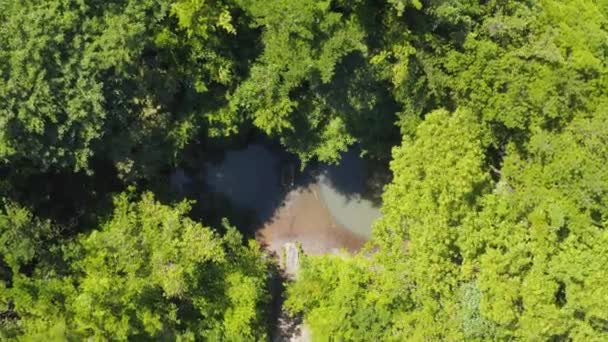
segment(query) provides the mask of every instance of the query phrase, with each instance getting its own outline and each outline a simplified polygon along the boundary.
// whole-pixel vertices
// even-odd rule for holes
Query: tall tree
[[[376,224],[368,253],[344,260],[333,257],[309,258],[301,277],[290,289],[292,309],[303,312],[313,331],[320,339],[356,340],[367,332],[379,340],[489,340],[500,339],[543,340],[604,340],[608,332],[603,307],[608,288],[598,280],[604,277],[606,213],[606,135],[607,71],[605,46],[608,8],[592,1],[577,3],[549,0],[536,2],[436,2],[420,9],[408,8],[385,13],[382,20],[388,32],[371,61],[392,83],[394,97],[404,105],[399,121],[404,135],[402,146],[394,149],[391,167],[395,177],[383,195],[383,218]],[[342,319],[341,325],[321,322],[318,317],[324,312],[338,313]],[[379,318],[380,323],[374,327],[357,315],[359,309]],[[452,110],[431,110],[441,106]]]
[[[605,264],[608,259],[606,224],[608,193],[608,174],[604,165],[608,162],[607,133],[607,110],[602,110],[589,118],[577,118],[561,133],[539,131],[532,136],[527,153],[523,155],[509,149],[499,181],[493,193],[484,197],[483,210],[464,226],[459,241],[465,262],[462,267],[462,276],[474,279],[482,294],[480,303],[481,313],[497,325],[496,334],[502,338],[533,339],[569,338],[575,340],[602,340],[608,337],[606,326],[608,317],[603,309],[608,295],[608,288],[600,279],[606,278]]]
[[[257,1],[240,1],[242,7],[255,19],[255,25],[262,30],[261,40],[263,51],[251,68],[249,77],[240,85],[231,100],[232,109],[251,118],[254,124],[269,135],[279,138],[287,149],[297,154],[305,162],[312,159],[327,161],[337,161],[340,154],[361,137],[364,142],[374,141],[364,136],[370,128],[378,125],[390,128],[378,134],[388,134],[392,123],[393,110],[382,111],[382,106],[391,106],[390,96],[380,89],[378,82],[366,67],[366,33],[362,21],[364,1],[288,1],[280,0],[271,2]]]
[[[122,175],[136,177],[154,172],[155,165],[172,161],[182,148],[213,122],[218,110],[226,103],[225,93],[230,90],[247,60],[247,53],[236,53],[240,47],[234,30],[240,26],[230,15],[230,9],[223,4],[206,2],[194,10],[184,1],[156,0],[104,2],[83,2],[71,0],[36,1],[3,1],[0,18],[4,23],[0,32],[0,76],[0,158],[5,161],[26,160],[43,169],[87,170],[92,156],[113,160]]]
[[[40,232],[21,242],[14,234],[27,234],[32,219],[21,211],[8,210],[0,222],[2,247],[10,247],[7,254],[3,254],[4,262],[10,266],[11,274],[3,279],[2,302],[13,315],[0,325],[0,330],[6,337],[15,336],[26,339],[53,334],[62,339],[183,339],[188,340],[211,339],[262,339],[265,335],[263,306],[267,299],[265,289],[268,264],[254,241],[243,247],[240,235],[230,226],[224,236],[185,217],[190,205],[186,201],[176,206],[166,206],[156,202],[151,194],[144,194],[138,202],[125,193],[116,197],[114,214],[100,228],[73,241],[48,241],[46,245],[36,245]],[[49,257],[36,259],[37,253],[58,249],[67,269],[60,269],[55,265],[48,265]],[[18,262],[29,263],[29,272],[18,266]],[[24,222],[15,227],[11,222]]]
[[[395,150],[391,167],[394,173],[394,180],[387,188],[383,197],[383,217],[374,229],[374,241],[381,250],[368,261],[360,259],[368,257],[363,254],[352,262],[363,271],[347,273],[342,277],[351,276],[355,279],[340,279],[339,284],[349,284],[347,292],[320,276],[329,272],[324,264],[309,266],[316,271],[304,271],[304,277],[293,286],[294,298],[292,308],[305,311],[305,317],[313,318],[315,313],[334,308],[336,299],[315,300],[315,295],[306,292],[327,286],[331,289],[323,298],[347,298],[355,302],[340,324],[322,332],[324,338],[344,336],[354,341],[369,328],[358,323],[357,307],[366,306],[367,315],[381,318],[374,332],[376,339],[457,339],[462,338],[455,320],[449,318],[459,310],[456,294],[459,284],[459,264],[463,260],[456,244],[460,225],[478,206],[477,199],[492,183],[488,174],[485,170],[484,146],[488,143],[488,131],[469,110],[459,110],[454,113],[441,110],[429,114],[417,129],[416,136]],[[353,294],[354,289],[370,292],[370,296]],[[340,264],[340,258],[333,261],[338,269],[349,266]]]

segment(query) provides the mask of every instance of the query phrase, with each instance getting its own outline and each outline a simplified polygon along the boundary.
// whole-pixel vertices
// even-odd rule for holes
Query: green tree
[[[83,27],[86,16],[83,6],[71,7],[68,1],[33,2],[7,1],[0,4],[0,19],[3,23],[0,32],[0,76],[0,154],[0,159],[21,158],[28,156],[46,166],[57,163],[77,168],[84,167],[89,157],[92,142],[100,137],[104,118],[106,114],[103,108],[103,85],[95,76],[90,64],[82,60],[82,54],[87,40],[77,32],[77,27]]]
[[[51,331],[61,338],[130,339],[212,339],[243,340],[260,339],[265,336],[263,306],[267,299],[265,289],[268,264],[256,243],[242,246],[241,236],[231,226],[223,236],[185,217],[190,205],[186,202],[175,206],[166,206],[156,202],[151,194],[144,194],[140,201],[134,201],[125,193],[116,197],[114,214],[99,229],[80,237],[71,243],[64,241],[60,243],[64,261],[70,268],[61,276],[51,267],[37,263],[32,274],[23,274],[22,270],[13,268],[12,282],[4,282],[2,303],[10,303],[16,316],[10,323],[4,322],[1,327],[5,334],[15,334],[24,338],[35,338]],[[19,247],[22,252],[5,260],[11,264],[20,255],[32,255],[32,246]],[[10,242],[14,230],[7,222],[2,231],[2,240]],[[19,215],[12,220],[24,221]]]
[[[220,3],[205,3],[191,9],[186,1],[155,0],[102,2],[85,3],[73,0],[25,1],[10,1],[2,2],[0,18],[3,23],[0,33],[0,129],[0,159],[11,162],[25,160],[42,169],[88,170],[91,157],[112,160],[123,176],[134,178],[154,174],[159,166],[175,160],[182,148],[215,122],[226,102],[226,93],[232,88],[247,61],[247,53],[238,53],[242,39],[236,36],[235,29],[241,26],[230,17],[231,9]]]
[[[502,167],[497,175],[498,181],[493,181],[484,153],[489,140],[470,111],[461,110],[451,114],[443,110],[432,113],[419,125],[415,138],[394,151],[395,158],[391,165],[395,178],[384,194],[383,217],[376,225],[371,249],[352,258],[318,257],[306,261],[300,278],[289,289],[289,307],[296,312],[303,312],[316,337],[327,339],[360,340],[367,336],[384,340],[457,339],[476,340],[499,339],[544,339],[605,340],[607,332],[604,302],[608,289],[601,280],[605,277],[603,266],[607,258],[605,225],[608,176],[604,166],[608,161],[606,111],[575,119],[561,132],[536,131],[523,151],[511,143],[506,149]],[[360,312],[376,318],[377,322],[362,320]],[[326,320],[328,316],[341,317],[340,321]]]
[[[591,118],[576,118],[563,132],[553,133],[538,131],[532,137],[525,157],[511,149],[505,159],[500,181],[493,192],[484,198],[484,209],[464,227],[459,242],[464,255],[463,276],[475,278],[483,294],[481,301],[482,314],[496,323],[502,336],[527,340],[534,339],[569,338],[576,340],[604,340],[608,333],[604,324],[608,319],[603,309],[608,289],[602,282],[606,272],[601,266],[608,257],[605,232],[608,194],[608,174],[604,166],[608,161],[606,111],[602,110]]]
[[[605,340],[608,332],[603,308],[608,288],[602,282],[605,261],[606,189],[606,104],[608,99],[605,54],[607,7],[591,2],[548,1],[532,2],[431,2],[427,7],[383,12],[382,24],[386,33],[370,60],[379,73],[392,84],[392,93],[403,106],[399,123],[404,134],[402,146],[394,148],[391,168],[395,176],[383,195],[383,217],[376,224],[368,250],[352,258],[314,257],[303,265],[302,277],[290,288],[292,310],[303,312],[315,335],[323,339],[358,340],[368,332],[380,340]],[[357,310],[365,311],[374,295],[387,300],[388,314],[384,306],[374,305],[370,315],[381,318],[381,328],[372,328],[356,314]],[[341,326],[318,319],[323,312],[341,315]],[[395,297],[395,283],[404,291]],[[432,110],[441,106],[452,110]]]
[[[536,2],[489,1],[482,4],[477,1],[443,2],[431,2],[419,10],[410,9],[406,20],[395,11],[385,11],[379,37],[379,49],[373,51],[372,61],[391,84],[394,96],[403,106],[399,122],[404,133],[413,134],[416,126],[427,112],[444,107],[451,109],[464,106],[481,114],[483,120],[491,124],[496,133],[496,140],[501,141],[516,136],[525,142],[532,127],[556,128],[565,126],[577,112],[594,112],[606,90],[605,65],[600,62],[605,59],[604,44],[606,38],[605,21],[605,9],[591,1],[575,2],[549,0]]]
[[[355,268],[339,278],[324,279],[322,275],[343,274],[331,271],[323,260],[304,266],[304,275],[292,288],[292,308],[296,311],[304,311],[307,322],[311,320],[313,329],[320,325],[317,333],[329,338],[342,337],[348,340],[359,340],[368,331],[376,339],[384,340],[423,339],[458,339],[462,337],[457,321],[449,319],[460,310],[456,293],[459,286],[459,264],[462,258],[456,245],[461,222],[478,207],[477,199],[491,183],[489,175],[484,169],[485,163],[484,148],[488,143],[488,130],[478,123],[477,117],[470,110],[459,110],[454,113],[441,110],[429,114],[417,129],[416,136],[394,150],[394,159],[391,164],[395,179],[384,192],[383,216],[373,231],[375,244],[381,249],[370,258],[364,253],[352,261],[333,260],[338,269]],[[343,318],[337,327],[327,328],[319,324],[318,313],[324,313],[333,308],[339,308]],[[372,329],[358,320],[370,316],[379,318],[380,323]],[[315,299],[315,293],[303,295],[299,292],[312,287],[324,294],[324,300]],[[335,305],[338,300],[346,300],[344,305]],[[359,312],[367,312],[360,317]]]
[[[305,256],[302,261],[301,268],[297,281],[288,287],[286,307],[293,312],[304,312],[305,322],[311,329],[313,340],[318,341],[344,340],[375,341],[402,341],[402,333],[398,325],[405,311],[412,307],[411,289],[404,281],[407,277],[408,272],[403,263],[395,263],[396,259],[381,258],[378,254],[372,258],[361,255],[350,257],[343,255],[332,255],[328,256]]]
[[[340,153],[357,140],[350,131],[345,118],[348,114],[331,104],[331,85],[338,66],[345,57],[352,54],[366,54],[365,32],[352,4],[340,1],[288,1],[280,0],[271,2],[259,1],[241,1],[243,7],[254,19],[255,26],[263,30],[261,40],[264,50],[251,68],[249,77],[240,85],[231,100],[232,109],[251,117],[254,124],[269,135],[278,137],[287,149],[298,154],[304,162],[314,158],[326,161],[337,161]],[[349,99],[341,97],[342,104]]]
[[[21,335],[23,328],[23,322],[32,322],[32,330],[37,330],[29,336],[34,339],[47,339],[59,338],[57,329],[61,330],[61,306],[50,307],[51,303],[72,291],[68,278],[62,279],[66,265],[62,260],[61,246],[54,242],[59,236],[60,231],[49,222],[36,219],[29,211],[13,203],[5,202],[0,213],[0,302],[1,308],[0,337],[5,339]]]

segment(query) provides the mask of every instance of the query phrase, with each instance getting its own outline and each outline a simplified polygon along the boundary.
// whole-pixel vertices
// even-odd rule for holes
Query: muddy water
[[[220,164],[206,164],[206,180],[213,190],[226,196],[236,205],[244,209],[252,209],[260,219],[264,220],[272,216],[276,207],[281,203],[284,191],[281,186],[279,176],[280,158],[261,145],[249,145],[246,149],[228,151]]]
[[[256,238],[271,251],[279,254],[284,244],[288,242],[298,242],[307,254],[333,253],[343,248],[353,252],[361,248],[370,235],[372,222],[380,215],[377,205],[363,198],[365,183],[364,163],[355,152],[346,153],[341,164],[337,166],[322,165],[305,171],[292,179],[295,186],[291,186],[289,164],[281,161],[281,157],[261,145],[253,144],[242,150],[227,152],[223,161],[218,164],[210,164],[206,166],[206,179],[212,189],[225,195],[235,204],[243,208],[254,210],[259,219],[259,224],[256,228]]]
[[[257,237],[271,252],[280,253],[282,246],[288,242],[298,242],[307,254],[319,254],[336,252],[343,248],[353,252],[361,248],[366,240],[365,236],[358,235],[339,224],[321,200],[318,184],[312,184],[306,187],[298,188],[289,192],[282,206],[277,209],[274,216],[257,232]]]
[[[339,165],[323,165],[319,168],[320,172],[317,181],[319,185],[320,196],[323,201],[335,220],[354,233],[369,238],[371,234],[371,227],[373,223],[380,215],[378,206],[364,197],[368,190],[366,184],[367,179],[364,162],[354,150],[343,154]]]

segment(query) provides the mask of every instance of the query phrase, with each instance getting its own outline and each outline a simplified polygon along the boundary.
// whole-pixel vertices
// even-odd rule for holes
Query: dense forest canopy
[[[77,236],[68,240],[59,238],[58,228],[34,218],[25,209],[7,204],[0,217],[3,231],[1,248],[8,280],[1,288],[3,302],[20,320],[4,319],[0,336],[39,340],[52,338],[76,340],[90,338],[101,340],[112,339],[212,340],[261,339],[264,334],[261,307],[267,299],[265,284],[267,267],[256,244],[242,246],[240,234],[230,226],[223,237],[184,216],[188,209],[188,202],[171,207],[156,202],[148,192],[135,202],[128,193],[116,196],[114,213],[102,226],[88,234]]]
[[[275,141],[305,164],[317,161],[339,163],[341,153],[355,146],[378,163],[390,162],[393,179],[383,190],[382,218],[376,222],[367,248],[355,255],[305,256],[298,279],[288,286],[286,307],[303,316],[315,340],[565,340],[602,341],[608,339],[608,114],[608,0],[299,0],[6,0],[0,2],[0,333],[2,339],[231,340],[265,340],[269,335],[269,279],[274,263],[255,242],[248,242],[227,222],[211,229],[188,215],[193,203],[171,198],[160,184],[170,169],[259,134]]]

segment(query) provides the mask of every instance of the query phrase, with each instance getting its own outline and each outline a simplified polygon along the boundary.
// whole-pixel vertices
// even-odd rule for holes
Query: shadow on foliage
[[[40,169],[26,163],[15,163],[10,167],[5,167],[0,170],[2,177],[9,185],[8,189],[3,189],[2,195],[21,205],[30,209],[35,217],[42,219],[48,219],[62,228],[63,235],[69,236],[93,228],[112,211],[112,198],[114,194],[124,190],[124,186],[118,178],[116,170],[110,162],[99,160],[92,160],[90,166],[92,173],[88,174],[83,171],[74,173],[51,171],[40,172]]]

